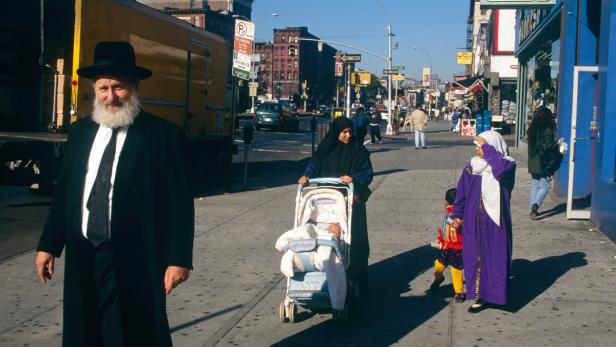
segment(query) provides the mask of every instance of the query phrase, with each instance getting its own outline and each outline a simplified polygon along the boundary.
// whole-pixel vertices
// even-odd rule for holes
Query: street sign
[[[233,50],[233,56],[232,75],[247,80],[251,78],[251,68],[253,55],[252,49],[255,30],[255,26],[253,22],[237,19],[235,22],[234,43]]]
[[[360,62],[361,60],[361,55],[359,54],[346,54],[341,57],[341,60],[348,63],[353,62]]]
[[[401,70],[405,70],[405,66],[399,65],[401,66],[392,66],[392,69]]]
[[[430,87],[431,83],[431,68],[429,67],[425,67],[423,68],[422,81],[422,85],[425,87]]]
[[[384,69],[383,72],[383,74],[388,74],[395,75],[399,73],[400,72],[396,69]]]
[[[335,75],[336,77],[340,77],[343,76],[343,63],[341,62],[336,62],[335,65]]]
[[[258,82],[249,82],[249,95],[250,97],[254,97],[257,96]]]
[[[402,74],[396,74],[398,75],[393,75],[392,78],[393,81],[403,81],[405,80],[405,76]]]

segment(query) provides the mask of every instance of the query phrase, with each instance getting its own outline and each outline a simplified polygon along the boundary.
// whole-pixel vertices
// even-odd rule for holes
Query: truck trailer
[[[152,77],[141,82],[139,88],[140,100],[145,110],[172,122],[184,129],[187,137],[191,173],[196,177],[228,179],[234,147],[233,142],[234,126],[231,86],[229,75],[229,45],[224,38],[154,9],[131,0],[22,0],[5,4],[0,22],[0,164],[0,184],[37,186],[43,192],[52,191],[70,124],[91,113],[94,96],[91,80],[79,78],[76,72],[79,67],[92,64],[94,48],[98,41],[127,41],[135,48],[137,63],[152,70]]]

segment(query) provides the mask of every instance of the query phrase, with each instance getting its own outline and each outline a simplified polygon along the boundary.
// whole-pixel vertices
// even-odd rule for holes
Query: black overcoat
[[[171,345],[166,309],[163,277],[166,266],[175,265],[192,269],[192,254],[194,231],[194,206],[186,171],[185,138],[181,129],[169,122],[142,111],[129,128],[117,165],[113,193],[111,227],[111,246],[123,320],[124,335],[127,345],[158,346]],[[96,315],[91,309],[94,293],[91,283],[92,275],[93,248],[81,233],[81,210],[89,153],[99,126],[88,117],[76,121],[71,127],[53,205],[37,249],[59,257],[65,248],[65,271],[63,346],[84,346],[84,335],[91,333]]]

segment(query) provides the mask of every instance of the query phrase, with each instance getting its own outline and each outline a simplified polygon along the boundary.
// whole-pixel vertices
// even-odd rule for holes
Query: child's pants
[[[454,289],[455,294],[463,294],[463,270],[454,268],[455,267],[450,267],[452,278],[452,282]],[[446,266],[439,261],[440,260],[435,260],[434,272],[435,276],[442,276]]]

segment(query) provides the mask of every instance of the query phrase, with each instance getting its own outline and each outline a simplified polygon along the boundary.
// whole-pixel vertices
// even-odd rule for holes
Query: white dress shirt
[[[89,212],[86,205],[98,172],[99,166],[105,149],[112,135],[112,128],[100,125],[90,151],[88,162],[84,188],[82,206],[82,233],[87,239],[87,231]],[[126,138],[127,128],[120,128],[117,132],[115,153],[111,176],[111,185],[109,195],[109,213],[108,220],[111,221],[112,209],[112,200],[116,169],[121,151]]]

